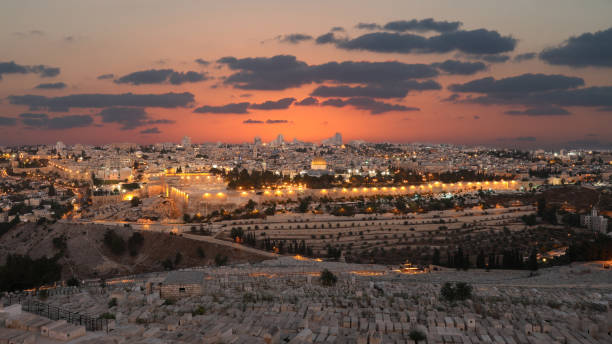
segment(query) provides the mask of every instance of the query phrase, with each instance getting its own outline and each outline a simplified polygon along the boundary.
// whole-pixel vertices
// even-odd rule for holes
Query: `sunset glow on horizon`
[[[177,142],[186,135],[194,142],[251,142],[256,135],[269,142],[281,133],[286,139],[318,142],[340,131],[345,140],[454,143],[525,147],[589,146],[609,148],[612,144],[612,3],[602,0],[579,4],[572,1],[411,1],[314,1],[301,3],[268,0],[264,1],[211,2],[117,1],[92,2],[70,1],[49,2],[23,1],[2,5],[0,44],[0,145],[53,143],[60,140],[67,143],[102,144],[112,142]],[[588,53],[598,51],[597,59]]]

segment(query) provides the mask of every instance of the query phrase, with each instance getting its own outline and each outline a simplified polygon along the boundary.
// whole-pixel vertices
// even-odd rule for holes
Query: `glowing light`
[[[224,193],[220,192],[216,194],[218,195],[216,196],[220,197],[224,197],[225,196]]]

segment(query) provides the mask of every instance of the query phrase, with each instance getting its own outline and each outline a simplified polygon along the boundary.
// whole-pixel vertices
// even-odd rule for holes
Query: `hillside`
[[[66,279],[75,276],[79,278],[107,277],[164,270],[163,261],[172,262],[173,268],[181,268],[214,264],[217,254],[228,257],[227,264],[237,263],[258,262],[266,258],[257,254],[211,243],[197,241],[177,236],[154,232],[141,232],[145,240],[135,256],[131,256],[127,249],[121,254],[114,254],[104,242],[104,236],[108,227],[97,225],[84,225],[57,223],[52,225],[20,224],[0,237],[0,265],[5,264],[6,254],[15,254],[28,255],[32,258],[53,257],[58,253],[62,255],[58,262],[62,265],[62,278]],[[134,232],[131,228],[113,228],[114,232],[127,243]],[[177,253],[181,253],[177,265]]]

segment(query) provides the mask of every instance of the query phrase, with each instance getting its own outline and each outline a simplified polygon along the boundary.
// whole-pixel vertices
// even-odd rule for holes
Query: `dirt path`
[[[243,245],[235,243],[222,240],[216,239],[210,236],[195,235],[191,234],[183,233],[182,236],[186,238],[199,241],[203,241],[211,243],[230,247],[271,258],[277,258],[280,257],[276,254],[256,249]]]

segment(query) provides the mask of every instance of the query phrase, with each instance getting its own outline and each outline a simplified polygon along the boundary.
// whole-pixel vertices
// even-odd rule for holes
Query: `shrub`
[[[426,339],[426,335],[422,332],[418,330],[414,329],[409,332],[409,338],[415,342],[415,344],[418,344],[418,342]]]
[[[198,247],[197,249],[197,253],[200,258],[205,258],[205,253],[203,249],[201,248],[203,247]]]
[[[336,284],[337,282],[337,278],[332,272],[327,269],[324,269],[321,273],[320,278],[321,284],[325,286],[332,286]]]
[[[179,252],[177,252],[175,256],[174,265],[177,266],[182,262],[182,258],[183,258],[181,253]]]
[[[169,258],[168,258],[161,263],[164,269],[167,270],[172,270],[174,267],[173,261]]]
[[[108,303],[108,307],[111,308],[117,306],[118,303],[116,298],[112,298]]]
[[[134,232],[130,238],[128,240],[127,244],[128,250],[131,256],[135,256],[139,253],[138,252],[143,245],[144,241],[144,237],[142,234],[138,232]]]
[[[125,252],[125,242],[122,237],[115,233],[114,230],[107,230],[104,236],[104,242],[106,246],[110,249],[113,254],[120,255]]]
[[[239,228],[232,228],[230,234],[230,235],[233,240],[237,240],[235,239],[238,238],[242,239],[243,235],[244,237],[244,232],[242,228],[238,227]]]
[[[67,247],[67,240],[65,236],[63,235],[61,235],[61,236],[53,238],[52,242],[55,249],[59,250],[60,251],[65,251]]]
[[[218,253],[215,257],[215,264],[218,266],[222,266],[227,264],[228,258],[229,257],[219,254]]]
[[[464,282],[456,282],[454,285],[450,282],[446,282],[442,287],[440,292],[442,297],[449,302],[462,301],[472,297],[472,286]]]
[[[76,287],[80,286],[80,281],[74,276],[67,280],[66,284],[69,286],[76,286]]]
[[[99,316],[100,319],[116,319],[115,315],[111,313],[107,313],[109,312],[105,313],[104,313]]]
[[[192,310],[192,314],[193,316],[200,315],[204,315],[206,311],[204,307],[201,305],[199,305],[193,312]]]
[[[141,203],[139,197],[133,197],[130,202],[131,206],[132,207],[136,207]]]

